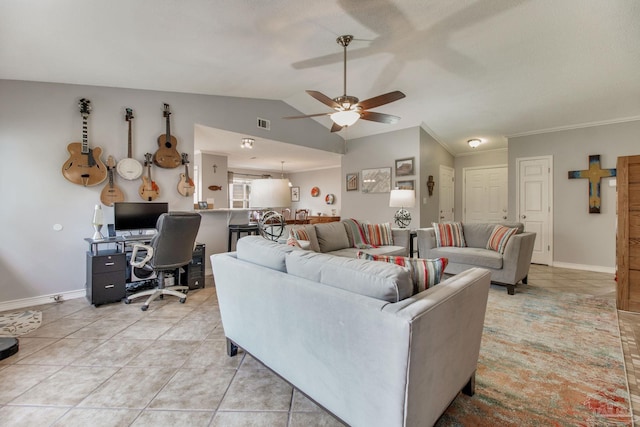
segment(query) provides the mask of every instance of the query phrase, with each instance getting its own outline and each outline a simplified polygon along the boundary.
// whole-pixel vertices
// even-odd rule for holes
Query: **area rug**
[[[28,333],[36,329],[40,326],[42,319],[42,314],[40,311],[32,310],[28,310],[23,312],[3,314],[0,314],[0,337],[17,337]]]
[[[474,396],[459,395],[435,425],[440,426],[611,426],[633,425],[625,373],[615,301],[605,298],[547,291],[543,289],[526,286],[519,287],[516,295],[509,296],[503,287],[491,286],[476,380],[476,392]]]

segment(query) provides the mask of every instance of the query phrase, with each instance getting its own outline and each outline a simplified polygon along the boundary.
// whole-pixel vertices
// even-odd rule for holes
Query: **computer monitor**
[[[151,229],[155,229],[157,221],[160,215],[168,212],[168,203],[164,202],[116,202],[114,205],[114,227],[116,231],[146,230]]]

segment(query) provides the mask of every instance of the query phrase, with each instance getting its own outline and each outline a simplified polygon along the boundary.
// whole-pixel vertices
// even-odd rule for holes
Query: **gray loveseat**
[[[412,290],[411,278],[407,270],[394,264],[332,256],[275,243],[256,236],[240,238],[236,252],[212,255],[211,259],[223,326],[230,356],[235,356],[239,346],[317,403],[351,426],[432,426],[461,390],[469,395],[473,394],[475,377],[490,281],[490,274],[484,269],[471,269],[413,296],[408,296]]]
[[[464,237],[466,242],[466,247],[437,247],[435,232],[433,228],[417,229],[417,245],[420,256],[426,258],[433,258],[444,257],[448,259],[448,264],[445,270],[446,274],[457,274],[474,267],[480,267],[488,269],[491,273],[491,282],[498,284],[505,285],[510,295],[515,294],[515,285],[521,281],[526,284],[535,241],[535,233],[523,231],[524,227],[522,223],[501,223],[500,225],[518,228],[518,232],[508,240],[503,254],[486,248],[490,236],[496,224],[492,223],[462,223]]]
[[[347,225],[345,221],[334,222],[302,225],[293,226],[289,227],[284,236],[288,236],[289,229],[301,229],[306,231],[309,236],[309,249],[316,252],[326,253],[343,257],[356,258],[357,251],[365,251],[370,254],[375,255],[383,255],[408,256],[409,252],[410,237],[410,233],[409,229],[392,229],[393,245],[384,245],[373,248],[361,249],[354,247],[354,237],[351,228]]]

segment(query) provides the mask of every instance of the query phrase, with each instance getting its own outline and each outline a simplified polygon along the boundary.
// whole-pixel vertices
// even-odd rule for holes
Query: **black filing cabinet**
[[[121,300],[125,297],[126,291],[126,269],[127,263],[125,253],[119,253],[115,251],[99,251],[96,255],[91,252],[87,252],[86,259],[87,264],[86,269],[87,273],[86,284],[86,296],[90,303],[96,306],[107,303],[116,302]]]
[[[205,245],[197,243],[194,249],[191,262],[186,266],[184,268],[185,272],[181,277],[180,284],[189,287],[189,289],[198,289],[204,287],[204,269]]]

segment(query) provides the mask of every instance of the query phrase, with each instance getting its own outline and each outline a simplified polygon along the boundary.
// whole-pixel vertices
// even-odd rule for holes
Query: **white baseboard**
[[[86,291],[84,288],[73,291],[70,291],[22,299],[0,302],[0,311],[8,311],[18,309],[55,302],[55,297],[59,296],[61,301],[70,300],[68,299],[84,298],[86,295]]]
[[[553,261],[553,267],[581,270],[614,274],[616,268],[612,267],[599,266],[568,263]]]

